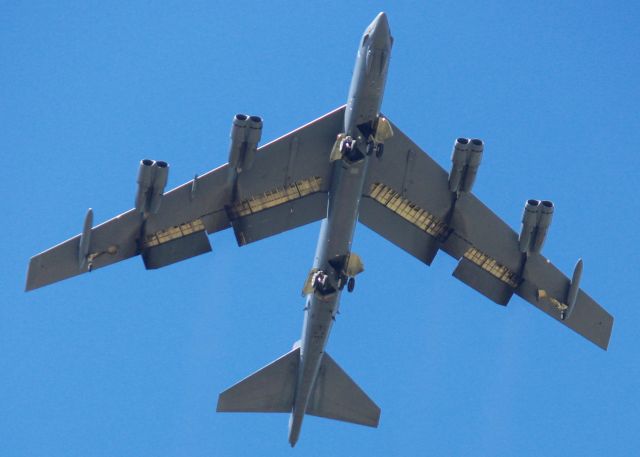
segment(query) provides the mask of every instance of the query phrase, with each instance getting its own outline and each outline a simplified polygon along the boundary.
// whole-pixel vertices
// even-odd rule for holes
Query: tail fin
[[[295,346],[293,350],[224,391],[219,396],[217,407],[217,412],[288,412],[292,410],[296,385],[300,355],[300,346]]]
[[[325,351],[312,396],[306,410],[307,414],[374,427],[378,426],[380,414],[380,409],[366,394],[337,364]]]

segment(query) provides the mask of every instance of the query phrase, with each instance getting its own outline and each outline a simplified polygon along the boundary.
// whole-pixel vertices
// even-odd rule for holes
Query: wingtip
[[[610,342],[611,337],[613,328],[614,320],[613,316],[611,316],[611,319],[608,330],[608,333],[605,338],[602,345],[599,346],[605,351],[608,351],[608,347]]]
[[[24,292],[28,292],[38,287],[33,284],[33,273],[32,269],[34,260],[33,256],[29,262],[27,270],[27,274],[26,279]]]

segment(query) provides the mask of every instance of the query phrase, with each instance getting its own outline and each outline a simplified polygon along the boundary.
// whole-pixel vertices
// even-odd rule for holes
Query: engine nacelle
[[[239,171],[250,169],[254,161],[257,148],[261,138],[263,123],[262,119],[258,116],[249,116],[246,140],[246,147],[244,156]]]
[[[231,142],[229,153],[229,166],[239,172],[249,169],[252,165],[255,158],[255,154],[261,137],[263,122],[261,118],[257,116],[250,116],[243,114],[236,114],[234,117],[230,136]]]
[[[149,159],[145,159],[140,162],[137,180],[137,190],[135,198],[135,207],[138,212],[146,212],[149,193],[153,184],[154,174],[154,161]]]
[[[519,248],[522,253],[539,253],[544,243],[551,222],[554,209],[553,203],[549,201],[528,200],[525,205],[522,221],[522,226],[519,238]]]
[[[240,167],[246,135],[248,120],[248,116],[243,114],[236,114],[234,117],[230,134],[230,140],[231,140],[229,152],[229,166],[235,169]]]
[[[540,201],[538,200],[528,200],[525,204],[522,220],[522,226],[519,238],[519,248],[521,252],[529,252],[532,241],[535,237],[535,232],[537,224]]]
[[[478,139],[457,138],[455,142],[452,154],[452,166],[449,178],[449,188],[451,192],[470,192],[474,184],[479,166],[483,155],[484,143]]]
[[[168,177],[169,167],[167,163],[163,161],[155,161],[148,159],[143,159],[140,163],[137,180],[138,185],[135,200],[135,207],[138,212],[154,214],[158,212],[160,205],[162,196],[167,183]]]
[[[155,176],[149,202],[149,213],[156,214],[159,210],[162,198],[168,179],[169,165],[163,161],[156,161],[154,165],[155,171]]]
[[[478,139],[471,139],[468,156],[467,166],[463,182],[461,188],[461,192],[470,192],[476,179],[477,172],[481,162],[483,153],[484,145],[483,141]]]
[[[467,161],[469,145],[469,140],[465,138],[459,138],[455,141],[451,159],[452,161],[452,166],[449,178],[449,188],[451,192],[458,192],[461,186],[460,185],[464,175],[464,169]]]
[[[545,200],[541,202],[535,240],[530,251],[537,253],[541,251],[548,232],[549,227],[550,227],[554,210],[553,202]]]

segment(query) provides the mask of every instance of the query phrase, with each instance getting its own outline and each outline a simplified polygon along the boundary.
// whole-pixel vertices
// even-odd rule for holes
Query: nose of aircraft
[[[371,33],[371,37],[375,47],[383,48],[389,46],[390,40],[390,30],[388,21],[387,16],[384,12],[380,12],[376,17],[370,26]]]

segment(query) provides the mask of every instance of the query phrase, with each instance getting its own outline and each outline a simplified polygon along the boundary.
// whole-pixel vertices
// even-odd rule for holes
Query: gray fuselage
[[[327,217],[322,221],[313,268],[326,273],[329,292],[318,290],[306,296],[305,314],[302,332],[297,387],[289,425],[289,441],[292,446],[297,442],[303,418],[309,402],[318,373],[329,334],[338,311],[342,287],[338,284],[344,273],[345,262],[350,256],[353,235],[358,216],[358,209],[368,168],[369,156],[364,152],[374,132],[379,114],[385,85],[392,41],[386,16],[381,12],[366,30],[359,45],[344,118],[344,134],[353,139],[355,146],[360,152],[353,161],[346,157],[334,162],[329,195]]]

